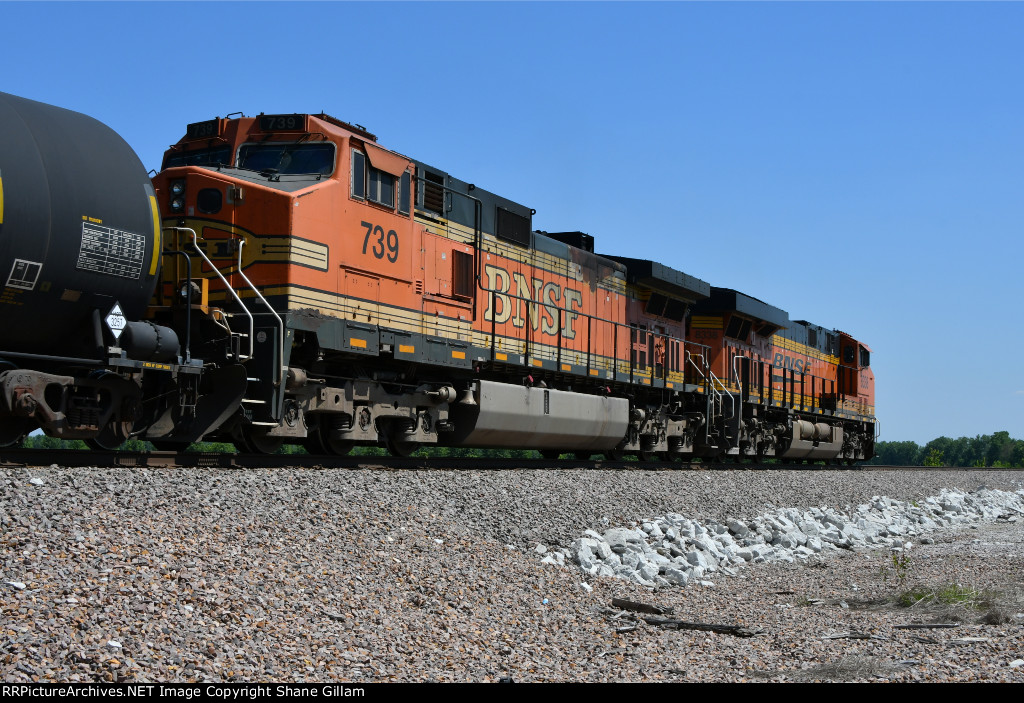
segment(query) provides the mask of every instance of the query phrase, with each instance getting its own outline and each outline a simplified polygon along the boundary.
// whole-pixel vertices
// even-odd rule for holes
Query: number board
[[[220,119],[207,120],[209,121],[193,123],[187,125],[187,139],[193,139],[211,138],[220,135]]]
[[[306,132],[305,115],[301,114],[292,114],[288,115],[259,115],[259,128],[264,131],[295,131]]]

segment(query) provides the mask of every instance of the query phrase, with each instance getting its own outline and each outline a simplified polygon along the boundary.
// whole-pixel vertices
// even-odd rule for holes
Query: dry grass
[[[841,682],[889,677],[907,667],[871,656],[845,656],[834,662],[825,663],[798,670],[774,671],[754,671],[750,673],[755,677],[770,679],[784,678],[789,681],[807,682],[814,681],[837,681]]]
[[[972,622],[995,625],[1014,622],[1016,614],[1024,610],[1024,589],[1017,585],[1002,589],[988,589],[982,590],[956,583],[939,586],[919,585],[901,593],[895,599],[894,604],[898,607],[926,614],[937,622]]]

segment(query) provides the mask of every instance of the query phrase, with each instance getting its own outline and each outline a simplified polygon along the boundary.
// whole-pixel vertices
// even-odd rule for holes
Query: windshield
[[[328,175],[334,170],[334,145],[328,141],[316,143],[301,143],[249,144],[244,145],[239,149],[238,167],[260,172],[271,169],[278,174],[315,174]]]
[[[173,167],[186,166],[205,166],[228,165],[231,159],[230,146],[225,145],[193,151],[175,153],[166,157],[163,165],[164,169]]]

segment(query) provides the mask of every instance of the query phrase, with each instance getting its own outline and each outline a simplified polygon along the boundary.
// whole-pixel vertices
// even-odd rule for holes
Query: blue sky
[[[882,440],[917,440],[1005,431],[1024,438],[1024,380],[1020,238],[1024,216],[1024,4],[1010,3],[23,3],[0,2],[2,90],[87,113],[112,126],[136,149],[147,168],[158,168],[163,149],[183,135],[186,124],[241,110],[247,114],[321,111],[368,126],[383,144],[537,210],[534,225],[549,231],[582,230],[596,237],[598,251],[658,260],[716,285],[736,288],[810,321],[847,331],[872,346]]]

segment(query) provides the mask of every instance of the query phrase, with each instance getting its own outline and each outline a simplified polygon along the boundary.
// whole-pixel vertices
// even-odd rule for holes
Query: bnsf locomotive
[[[790,318],[786,312],[735,290],[717,288],[662,263],[597,253],[587,233],[534,231],[533,210],[381,146],[368,130],[323,114],[264,115],[197,122],[165,154],[161,172],[149,184],[129,148],[101,143],[83,126],[89,118],[7,96],[1,96],[0,180],[7,191],[8,221],[0,209],[0,265],[7,280],[0,306],[6,341],[0,345],[0,441],[13,442],[33,428],[110,447],[133,435],[171,449],[205,438],[231,441],[244,452],[272,452],[285,443],[301,443],[316,454],[346,454],[354,445],[383,445],[398,456],[428,445],[533,448],[550,457],[565,454],[675,458],[778,457],[785,461],[858,461],[872,457],[875,434],[873,377],[868,346],[844,333]],[[33,146],[6,127],[8,121],[33,131]],[[104,170],[124,161],[123,182]]]

